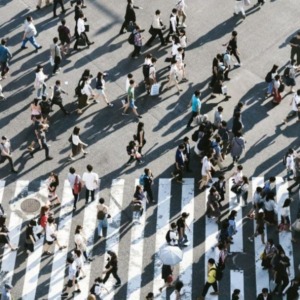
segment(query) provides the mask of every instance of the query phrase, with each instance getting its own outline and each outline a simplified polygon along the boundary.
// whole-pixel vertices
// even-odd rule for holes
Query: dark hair
[[[277,80],[281,79],[280,78],[280,75],[276,74],[278,75],[275,75],[274,79]]]
[[[54,43],[57,43],[58,41],[58,37],[54,37],[53,40]]]
[[[67,257],[67,261],[70,265],[71,264],[74,262],[74,258],[72,257]]]
[[[103,281],[104,280],[100,277],[96,277],[98,278],[95,278],[95,282],[97,282],[102,283]]]
[[[196,90],[194,93],[195,96],[197,97],[201,95],[201,91],[200,90]]]
[[[232,36],[236,37],[238,33],[236,33],[238,32],[234,30],[233,32],[232,30]]]
[[[139,132],[143,129],[144,125],[144,123],[143,122],[139,122],[137,128],[137,132],[139,135]]]
[[[263,188],[258,186],[256,189],[256,192],[261,193],[263,189]]]
[[[105,202],[104,198],[100,198],[99,201],[100,204],[103,204]]]
[[[87,169],[90,173],[93,169],[93,168],[89,163],[87,166]]]
[[[98,72],[97,77],[98,80],[101,80],[102,79],[104,74],[102,72]]]
[[[262,293],[268,293],[268,289],[267,288],[263,288],[262,291]]]
[[[30,220],[29,225],[32,226],[36,226],[37,224],[38,223],[34,220]]]
[[[223,127],[227,127],[227,122],[223,120],[222,122],[221,120],[221,124]]]
[[[79,249],[75,249],[74,252],[78,257],[80,257],[82,253],[81,252]]]
[[[66,20],[64,19],[62,19],[61,22],[62,25],[65,25],[66,24]]]
[[[81,225],[77,225],[75,230],[75,234],[79,234],[81,229],[82,229],[82,226]]]
[[[184,285],[182,281],[178,280],[175,284],[175,289],[180,292],[180,291]]]
[[[38,64],[35,72],[38,73],[42,68],[43,70],[43,66],[40,64]]]
[[[291,198],[287,198],[287,200],[286,198],[282,207],[286,207],[290,206],[291,202]]]
[[[172,13],[177,13],[177,9],[175,8],[173,8],[172,11]]]
[[[76,173],[75,172],[75,168],[74,167],[70,167],[69,172],[72,174]]]
[[[29,16],[25,19],[29,22],[33,20],[31,16]]]
[[[56,80],[55,84],[58,85],[62,84],[61,83],[61,81],[60,80]]]
[[[129,82],[130,85],[134,84],[135,82],[132,78]]]
[[[185,136],[183,140],[185,142],[189,141],[189,137]]]
[[[1,42],[2,45],[6,45],[7,41],[6,39],[2,39]]]
[[[156,63],[157,62],[157,58],[153,57],[152,56],[151,61],[152,63]]]
[[[80,128],[76,126],[75,126],[73,130],[73,134],[76,135],[78,135],[80,131]]]
[[[39,99],[37,98],[35,98],[32,103],[34,103],[34,105],[38,105]]]
[[[232,219],[233,220],[237,214],[237,211],[236,210],[232,210],[229,215],[228,218],[228,219]]]
[[[212,186],[209,191],[210,194],[212,194],[216,192],[218,190],[213,186]]]
[[[181,144],[177,147],[180,149],[185,149],[185,145],[183,144]]]
[[[220,180],[225,180],[225,179],[224,175],[221,175],[217,178]]]
[[[180,215],[183,217],[186,218],[190,215],[188,213],[184,212]]]
[[[249,182],[249,180],[247,176],[243,176],[242,179],[244,182],[248,184]]]
[[[133,76],[130,72],[127,76],[127,78],[133,78]]]
[[[297,90],[297,95],[300,96],[300,89]]]
[[[273,176],[272,175],[269,179],[270,182],[275,182],[276,180],[277,179]]]
[[[271,73],[275,73],[277,70],[278,69],[278,65],[276,65],[274,64],[271,70]]]
[[[149,168],[145,168],[144,171],[144,172],[147,176],[150,172],[150,169]]]
[[[239,295],[240,294],[240,290],[239,289],[235,289],[233,292],[233,295]]]
[[[174,222],[172,222],[170,226],[172,228],[170,229],[175,229],[177,226],[178,225]]]
[[[157,15],[159,15],[161,13],[160,10],[156,10],[155,13]]]
[[[209,258],[211,259],[208,259],[208,263],[213,264],[215,264],[215,260],[213,258]]]
[[[243,166],[242,165],[238,165],[237,168],[239,171],[243,170]]]
[[[84,16],[85,15],[81,12],[80,14],[79,12],[79,18],[83,18]]]
[[[54,218],[53,217],[49,217],[48,220],[49,225],[50,224],[54,223]]]
[[[217,110],[220,112],[222,112],[224,110],[222,106],[218,106]]]

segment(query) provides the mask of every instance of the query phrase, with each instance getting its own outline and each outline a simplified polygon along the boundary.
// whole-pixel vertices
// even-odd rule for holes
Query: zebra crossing
[[[218,224],[212,219],[205,217],[203,236],[199,239],[205,244],[203,253],[195,253],[194,249],[199,238],[195,234],[195,224],[199,216],[199,207],[205,209],[203,198],[207,198],[209,190],[202,194],[197,194],[197,187],[193,178],[185,178],[179,194],[171,194],[175,184],[170,177],[157,179],[158,193],[155,219],[156,229],[154,240],[153,273],[146,275],[152,277],[150,290],[143,290],[142,282],[145,275],[143,264],[146,255],[145,228],[148,217],[145,202],[144,212],[140,219],[140,224],[131,224],[130,231],[130,239],[128,245],[128,261],[122,261],[119,256],[119,270],[123,267],[128,271],[126,277],[122,276],[122,286],[126,286],[121,298],[119,290],[113,287],[114,280],[110,278],[105,285],[108,291],[104,296],[104,300],[120,299],[143,299],[145,294],[152,290],[156,299],[172,299],[174,293],[165,289],[160,294],[158,289],[164,285],[161,276],[162,263],[159,258],[158,253],[160,249],[165,243],[165,236],[171,222],[176,220],[175,216],[170,214],[175,198],[180,200],[180,212],[190,213],[187,222],[189,229],[187,233],[189,244],[184,249],[183,259],[174,270],[174,276],[183,282],[182,299],[196,299],[200,295],[206,279],[207,267],[206,261],[210,258],[215,258],[214,250],[216,246],[219,229]],[[69,183],[65,179],[58,218],[58,230],[60,243],[68,248],[60,252],[56,244],[53,258],[48,260],[51,268],[49,275],[49,285],[43,287],[43,298],[39,294],[40,288],[41,265],[43,254],[43,239],[37,240],[34,252],[26,258],[24,276],[18,279],[18,285],[23,286],[18,294],[12,294],[18,299],[30,300],[37,299],[46,299],[55,300],[59,299],[66,283],[66,259],[75,246],[70,242],[73,219],[73,196]],[[231,281],[228,287],[221,281],[219,285],[221,292],[219,296],[212,296],[208,294],[205,299],[209,300],[224,299],[229,299],[234,289],[239,288],[242,295],[241,299],[250,300],[265,287],[269,287],[270,281],[270,274],[261,268],[259,258],[264,248],[258,236],[254,241],[253,261],[248,263],[255,266],[255,271],[250,280],[255,288],[250,296],[246,292],[249,279],[248,271],[241,268],[226,268],[224,274]],[[120,250],[122,215],[126,204],[124,192],[125,180],[118,178],[111,181],[110,197],[107,203],[111,217],[105,241],[105,251],[111,250],[118,254]],[[5,282],[16,284],[15,273],[17,256],[23,245],[21,234],[24,220],[12,210],[9,214],[8,226],[11,243],[20,247],[19,251],[12,251],[7,247],[0,251],[1,257],[0,264],[1,270],[0,275],[4,273],[4,278],[0,279],[0,286]],[[226,216],[234,208],[237,212],[236,222],[237,226],[237,231],[230,249],[234,256],[249,251],[249,245],[244,227],[245,222],[249,223],[251,236],[254,231],[254,222],[245,219],[249,209],[236,202],[236,196],[230,189],[233,181],[229,178],[226,196],[228,203],[228,207],[224,206],[222,211]],[[96,200],[84,208],[83,217],[83,225],[87,240],[88,252],[92,254],[98,245],[94,234],[97,229],[96,207],[101,193],[101,180],[100,185],[95,195]],[[93,262],[84,266],[85,277],[80,282],[81,293],[71,298],[81,300],[86,299],[95,277],[101,276],[101,269]],[[291,262],[291,279],[295,275],[294,252],[290,231],[277,233],[278,242],[283,246]],[[276,199],[278,207],[278,218],[280,218],[280,210],[284,200],[288,197],[287,184],[282,178],[276,177]],[[15,185],[14,198],[29,187],[29,181],[18,180]],[[264,177],[254,177],[251,181],[251,190],[253,194],[257,186],[264,186]],[[203,280],[199,283],[199,278],[194,275],[201,263],[204,267],[202,274]],[[0,180],[0,204],[5,194],[5,182]],[[139,182],[137,178],[131,185],[133,190]],[[101,259],[105,265],[106,255],[102,255]],[[249,193],[248,203],[251,198]],[[96,270],[97,276],[94,276]]]

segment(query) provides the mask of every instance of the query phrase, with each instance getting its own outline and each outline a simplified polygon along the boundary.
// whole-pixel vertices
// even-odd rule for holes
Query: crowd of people
[[[291,204],[294,188],[300,184],[300,158],[294,149],[289,149],[283,160],[287,171],[286,180],[296,180],[288,189],[290,196],[286,198],[281,209],[281,221],[278,225],[276,196],[275,177],[270,177],[262,186],[258,186],[253,195],[251,209],[249,198],[249,177],[243,174],[243,166],[238,162],[245,151],[246,144],[242,114],[244,104],[240,101],[233,109],[231,129],[223,116],[224,109],[220,104],[215,111],[213,120],[202,114],[201,90],[195,90],[190,103],[191,115],[187,123],[187,130],[197,127],[191,137],[195,145],[194,152],[201,165],[200,193],[209,189],[207,194],[206,213],[207,218],[216,220],[220,231],[215,249],[215,257],[208,258],[207,267],[207,279],[200,298],[204,299],[210,287],[215,290],[210,294],[219,295],[218,282],[222,280],[227,258],[236,233],[236,210],[232,209],[226,219],[222,218],[227,184],[224,173],[236,168],[230,177],[233,178],[230,191],[235,195],[237,203],[249,211],[246,216],[256,224],[254,235],[247,237],[251,243],[259,235],[265,248],[261,256],[263,269],[269,271],[275,282],[275,288],[270,292],[269,287],[263,288],[257,299],[272,299],[272,294],[286,294],[288,300],[298,300],[299,274],[290,281],[290,260],[281,244],[275,245],[272,238],[266,240],[265,231],[266,227],[275,226],[279,232],[291,231],[292,237],[291,242],[297,243],[297,233],[300,229],[300,219],[290,220],[289,208]],[[151,36],[144,45],[143,29],[138,25],[135,10],[143,8],[134,5],[133,0],[127,0],[126,14],[119,34],[129,33],[128,42],[135,47],[131,57],[135,59],[140,58],[142,46],[151,47],[158,35],[162,47],[166,47],[171,43],[171,55],[167,59],[169,72],[165,89],[169,89],[174,85],[179,93],[183,91],[181,83],[188,81],[185,60],[187,47],[186,24],[187,17],[185,0],[179,0],[171,12],[166,36],[164,32],[167,27],[163,23],[159,8],[154,13],[149,32]],[[46,134],[50,129],[50,115],[56,104],[67,117],[70,113],[64,106],[63,96],[69,93],[63,89],[61,80],[57,79],[53,87],[48,87],[46,81],[48,77],[43,70],[43,65],[36,66],[34,86],[36,94],[30,108],[34,139],[27,148],[30,159],[39,150],[45,150],[45,160],[52,160]],[[83,0],[71,0],[71,4],[74,8],[75,30],[73,35],[64,17],[57,28],[58,36],[54,37],[50,48],[50,62],[53,68],[51,76],[60,75],[62,61],[73,51],[77,51],[82,47],[89,47],[95,43],[88,38],[89,26],[83,10],[86,6]],[[59,174],[51,173],[47,181],[48,201],[41,209],[38,219],[30,221],[26,228],[25,249],[28,255],[32,253],[37,240],[41,238],[45,240],[44,255],[53,255],[52,245],[56,244],[60,252],[67,247],[59,241],[57,227],[52,208],[60,205],[61,201],[57,193]],[[296,77],[300,64],[300,32],[290,40],[291,52],[290,62],[282,76],[278,73],[279,66],[275,64],[265,78],[267,85],[266,98],[272,96],[274,105],[280,104],[285,86],[291,87],[289,93],[294,93],[291,102],[292,110],[282,122],[285,123],[296,115],[300,121],[300,90],[295,91]],[[230,81],[229,73],[234,76],[234,69],[242,66],[238,44],[238,32],[234,29],[228,42],[224,44],[225,52],[216,54],[212,63],[212,76],[209,86],[211,90],[210,100],[224,94],[224,101],[228,101],[231,97],[228,93],[228,86],[224,83]],[[126,80],[126,98],[122,100],[123,110],[122,114],[127,116],[129,107],[138,120],[137,130],[126,148],[129,158],[125,166],[131,165],[135,161],[139,164],[144,164],[143,149],[146,143],[145,134],[145,126],[135,104],[137,83],[132,74],[128,74]],[[84,264],[94,261],[87,251],[87,243],[82,226],[77,225],[74,236],[75,248],[66,261],[68,268],[68,282],[62,296],[67,298],[73,288],[75,293],[81,293],[79,280],[85,277]],[[96,79],[96,88],[92,88],[93,75],[88,67],[81,76],[75,90],[78,114],[84,113],[91,103],[98,103],[100,97],[110,109],[115,105],[110,102],[106,92],[106,72],[98,72]],[[74,167],[70,167],[68,177],[74,198],[73,210],[76,211],[81,191],[85,188],[85,204],[96,200],[95,193],[99,185],[99,175],[93,171],[93,166],[88,164],[82,176],[77,173]],[[150,168],[145,167],[133,194],[132,207],[134,224],[138,225],[148,203],[156,204],[152,189],[154,176]],[[96,278],[89,295],[90,300],[101,299],[107,291],[105,284],[111,275],[116,279],[115,288],[121,286],[121,280],[118,274],[118,258],[116,252],[107,251],[108,261],[101,276]],[[186,172],[192,172],[190,160],[192,155],[190,137],[186,134],[176,151],[174,170],[171,175],[179,183],[184,183],[183,177]],[[170,228],[166,233],[166,244],[183,249],[190,244],[186,232],[188,228],[186,221],[189,216],[189,212],[182,212],[177,221],[170,224]],[[160,88],[156,66],[157,58],[150,53],[146,53],[142,69],[147,94],[156,95]],[[162,278],[165,284],[156,292],[161,292],[165,288],[173,287],[176,300],[181,299],[181,292],[184,285],[179,277],[176,281],[173,276],[173,266],[162,264]],[[109,225],[110,210],[104,198],[100,198],[97,207],[97,230],[99,239],[105,236],[105,231]],[[37,31],[32,16],[28,16],[25,21],[21,49],[26,49],[27,42],[31,43],[37,53],[42,47],[36,40]],[[81,127],[75,126],[69,140],[71,147],[70,160],[75,160],[79,154],[87,156],[86,145],[79,137]],[[5,80],[9,73],[12,54],[8,48],[9,40],[2,38],[0,48],[1,80]],[[0,162],[9,161],[12,173],[17,173],[14,166],[10,141],[3,135],[0,145]],[[19,248],[11,244],[4,209],[0,208],[0,243],[8,245],[13,252]],[[243,19],[247,18],[243,7],[251,4],[248,0],[235,0],[234,15],[241,12]],[[63,0],[53,0],[53,18],[57,17],[56,10],[59,3],[64,15],[66,11]],[[2,299],[11,299],[10,291],[13,287],[9,284],[5,284],[2,291]],[[235,289],[230,299],[240,300],[240,290]],[[228,154],[232,157],[232,164],[226,166]],[[41,0],[36,5],[37,10],[43,9]],[[255,6],[263,6],[264,0],[258,0]],[[151,291],[145,299],[154,299],[154,295]],[[219,173],[218,180],[214,182],[213,177]],[[74,38],[76,43],[70,49]],[[50,1],[46,1],[46,6],[51,5]]]

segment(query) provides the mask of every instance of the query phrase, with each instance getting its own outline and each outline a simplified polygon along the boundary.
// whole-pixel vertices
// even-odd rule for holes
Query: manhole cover
[[[39,201],[35,199],[30,198],[25,200],[21,203],[21,208],[23,212],[28,213],[33,213],[39,211],[41,207],[41,205]]]

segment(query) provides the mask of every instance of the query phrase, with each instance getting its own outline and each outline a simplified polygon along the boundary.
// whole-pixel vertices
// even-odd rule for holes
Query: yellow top
[[[216,280],[216,266],[214,265],[210,267],[208,271],[208,275],[207,280],[208,283],[214,283]]]

